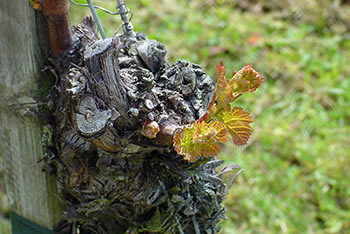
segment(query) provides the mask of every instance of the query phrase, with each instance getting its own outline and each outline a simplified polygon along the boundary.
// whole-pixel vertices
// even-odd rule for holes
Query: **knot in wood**
[[[76,120],[77,129],[82,135],[87,136],[92,136],[104,130],[106,126],[108,121],[112,116],[112,111],[110,110],[106,110],[104,111],[97,108],[94,98],[93,98],[89,96],[82,98],[82,99],[79,104],[79,112],[75,114]]]

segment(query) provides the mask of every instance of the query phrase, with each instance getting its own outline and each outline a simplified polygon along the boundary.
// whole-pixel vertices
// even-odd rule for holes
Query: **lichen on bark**
[[[194,163],[188,162],[175,152],[172,145],[172,136],[177,129],[196,120],[206,111],[215,89],[214,83],[199,65],[181,60],[172,65],[167,62],[165,45],[150,39],[141,33],[136,33],[135,39],[131,42],[122,34],[103,40],[98,39],[92,20],[88,18],[72,30],[75,38],[73,47],[66,53],[51,61],[58,76],[52,99],[54,106],[54,142],[57,156],[50,162],[58,178],[60,196],[66,205],[63,221],[56,229],[61,233],[70,233],[73,228],[79,227],[81,233],[122,233],[126,232],[153,233],[197,233],[216,233],[219,228],[216,223],[225,216],[222,202],[226,194],[226,187],[221,178],[222,173],[215,170],[223,162],[215,159],[198,161]],[[142,134],[142,126],[146,121],[158,123],[160,131],[155,138],[149,139]]]

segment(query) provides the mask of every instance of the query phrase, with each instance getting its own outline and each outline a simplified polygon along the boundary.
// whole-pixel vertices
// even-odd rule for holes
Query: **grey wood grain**
[[[36,162],[43,157],[42,138],[43,124],[35,114],[38,91],[42,79],[40,71],[48,57],[48,45],[46,25],[43,17],[30,6],[29,1],[14,0],[12,1],[0,1],[0,74],[0,153],[4,160],[4,165],[6,169],[6,184],[12,210],[30,220],[49,229],[53,228],[59,219],[59,206],[56,191],[55,178],[47,175],[41,170],[42,164]]]

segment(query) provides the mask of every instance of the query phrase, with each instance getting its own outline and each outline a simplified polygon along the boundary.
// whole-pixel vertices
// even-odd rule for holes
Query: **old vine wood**
[[[57,193],[64,204],[64,212],[60,213],[61,221],[53,228],[60,233],[148,233],[216,233],[219,229],[217,223],[224,215],[224,208],[222,204],[228,189],[221,179],[222,174],[238,166],[224,167],[219,173],[216,169],[223,162],[215,159],[202,159],[195,162],[189,162],[175,152],[172,143],[173,135],[186,124],[192,123],[205,113],[212,99],[215,88],[215,84],[200,66],[184,60],[169,64],[166,58],[167,51],[165,46],[159,42],[149,39],[143,33],[123,33],[103,40],[99,39],[95,29],[95,25],[91,18],[86,18],[80,25],[72,27],[68,17],[69,1],[44,0],[39,7],[46,18],[49,28],[51,55],[49,62],[56,79],[54,87],[45,101],[45,106],[42,115],[51,120],[49,129],[52,134],[52,142],[46,142],[46,148],[51,152],[51,156],[45,158],[46,180],[52,176],[57,177]],[[156,126],[160,131],[154,138],[145,136],[143,126]],[[32,165],[37,161],[23,154],[9,161],[15,165],[19,157]],[[28,149],[16,142],[10,142],[13,147],[9,150]],[[27,133],[21,142],[40,138]],[[3,117],[2,124],[10,126],[11,122],[16,120]],[[31,149],[37,149],[41,143],[33,140]],[[36,163],[32,173],[42,175]],[[9,186],[9,192],[15,191],[22,189]],[[9,131],[4,131],[3,138],[7,136]],[[17,164],[10,169],[16,171]],[[39,223],[49,223],[46,219]],[[41,56],[39,62],[46,57]]]

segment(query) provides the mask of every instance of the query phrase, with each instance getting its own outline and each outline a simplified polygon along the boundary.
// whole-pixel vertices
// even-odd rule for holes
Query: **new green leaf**
[[[214,122],[209,124],[202,122],[197,121],[192,124],[184,127],[182,131],[178,131],[175,135],[174,140],[174,147],[177,153],[184,156],[186,160],[193,162],[202,156],[207,157],[213,157],[219,153],[220,149],[218,142],[223,142],[227,140],[226,132],[226,128],[223,124],[218,122]]]
[[[232,85],[234,96],[236,96],[246,92],[252,92],[256,90],[262,83],[263,79],[259,72],[255,71],[251,65],[245,65],[244,67],[237,72],[233,74],[231,81],[230,79],[230,84]]]
[[[212,100],[209,105],[207,112],[198,119],[195,123],[186,126],[175,134],[174,141],[174,147],[177,153],[184,156],[184,159],[193,162],[202,156],[208,157],[212,157],[218,154],[220,150],[218,143],[227,141],[227,131],[229,132],[234,143],[239,146],[247,144],[252,130],[250,124],[253,122],[248,113],[244,111],[239,107],[231,108],[231,102],[235,101],[241,95],[246,92],[253,92],[262,84],[263,80],[260,74],[253,69],[251,65],[246,65],[237,72],[233,73],[231,79],[227,79],[225,68],[222,62],[216,66],[217,70],[217,86]]]
[[[220,122],[224,123],[232,137],[233,142],[237,145],[242,145],[246,144],[250,136],[251,130],[250,122],[251,123],[253,122],[248,113],[248,112],[243,111],[241,107],[236,107],[231,110],[232,111],[226,112],[221,112],[217,117]]]
[[[222,61],[221,63],[217,65],[217,84],[215,92],[216,96],[216,109],[218,108],[222,108],[226,110],[230,108],[230,104],[233,100],[233,87],[230,83],[226,76],[226,72]]]

